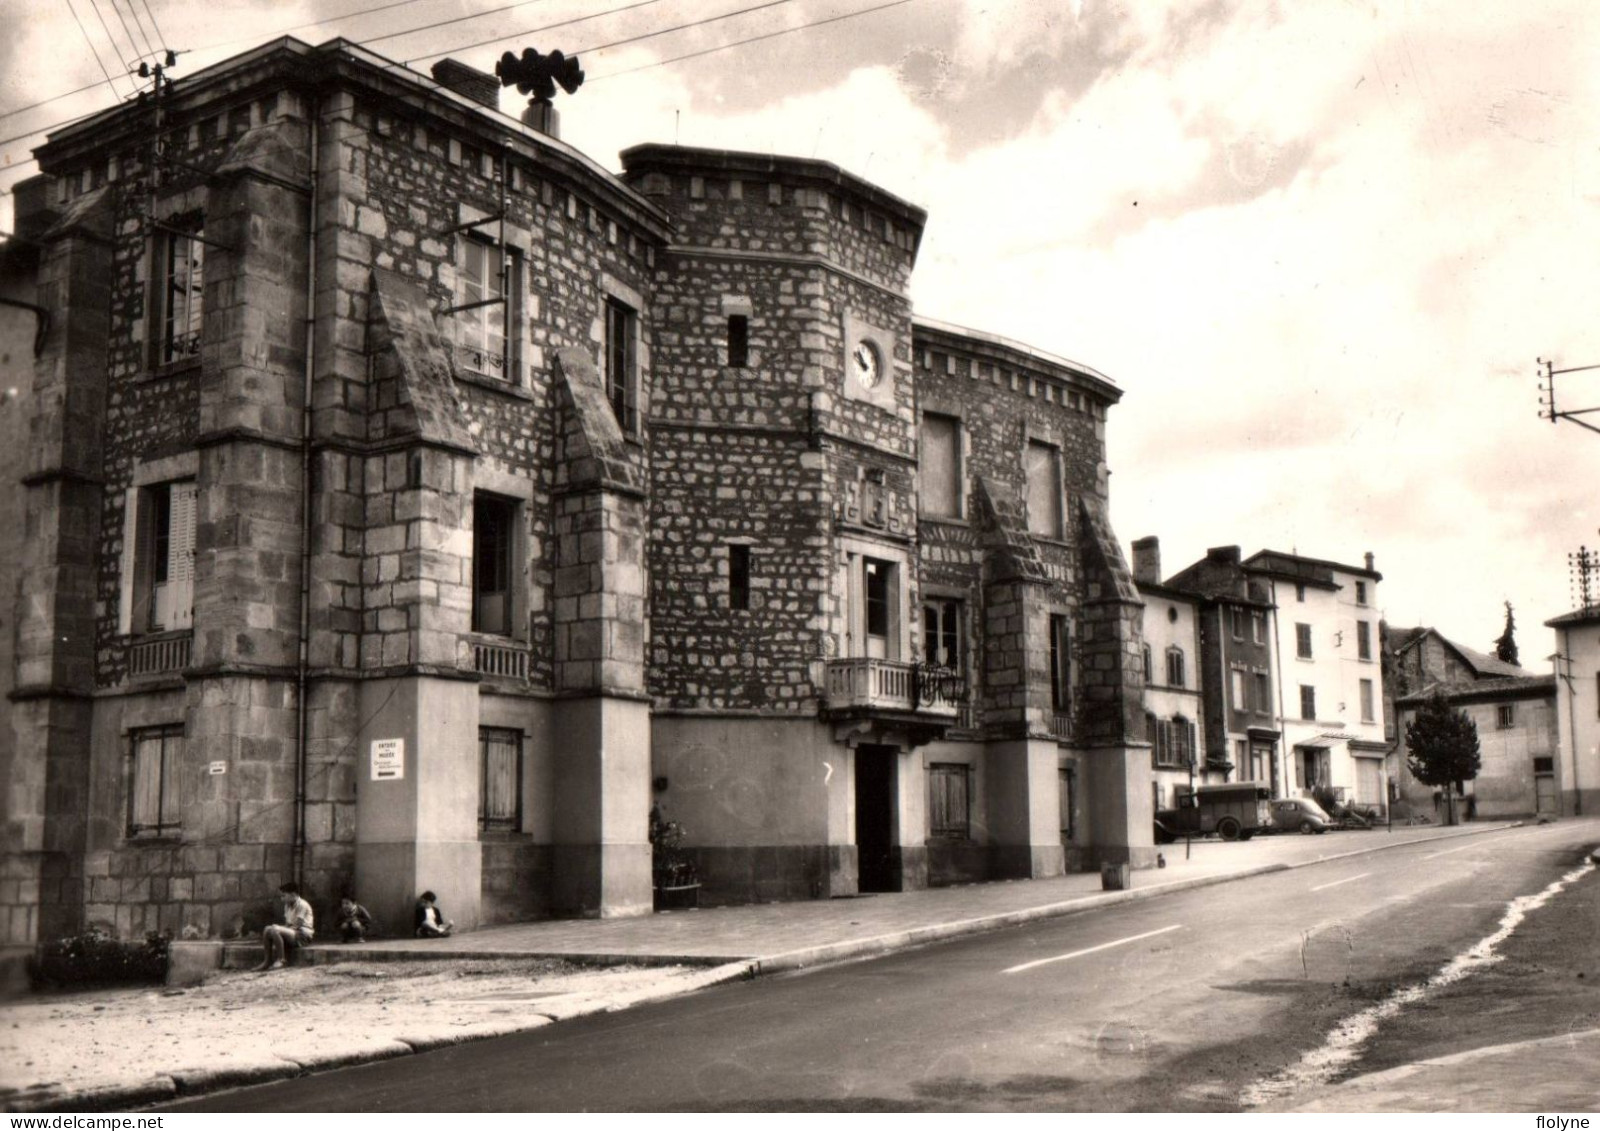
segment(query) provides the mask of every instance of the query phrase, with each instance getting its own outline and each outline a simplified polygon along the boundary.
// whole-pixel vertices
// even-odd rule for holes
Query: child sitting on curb
[[[448,937],[453,929],[453,923],[446,919],[437,904],[437,896],[431,891],[424,891],[415,906],[415,933],[417,937]]]

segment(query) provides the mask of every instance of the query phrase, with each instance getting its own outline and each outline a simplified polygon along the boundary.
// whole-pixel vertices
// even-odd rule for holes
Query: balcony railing
[[[854,658],[828,662],[827,668],[827,697],[830,710],[857,708],[904,711],[957,718],[967,697],[966,679],[961,673],[945,668],[874,658]]]
[[[1066,740],[1072,738],[1072,719],[1069,713],[1053,713],[1047,716],[1048,735],[1057,739]]]
[[[129,647],[129,675],[133,678],[148,678],[180,672],[189,666],[192,646],[192,634],[186,632],[179,635],[169,635],[136,642]]]
[[[528,677],[529,657],[525,646],[512,643],[502,644],[476,639],[472,643],[473,669],[483,675],[490,677],[525,681]]]

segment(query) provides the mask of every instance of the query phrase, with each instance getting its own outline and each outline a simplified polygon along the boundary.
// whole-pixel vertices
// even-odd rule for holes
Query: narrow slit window
[[[748,317],[744,315],[729,315],[727,325],[727,365],[736,368],[743,368],[749,365]]]
[[[728,549],[728,566],[729,608],[735,610],[748,610],[750,606],[750,547],[742,544],[729,544]]]

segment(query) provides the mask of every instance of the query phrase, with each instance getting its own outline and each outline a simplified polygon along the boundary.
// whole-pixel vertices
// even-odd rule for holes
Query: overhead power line
[[[122,56],[120,51],[98,4],[98,0],[87,0],[99,23],[112,50],[124,69],[130,69],[127,58]],[[134,55],[137,56],[138,52],[137,45],[134,45]]]
[[[157,41],[164,50],[168,45],[166,39],[157,22],[153,9],[148,0],[140,0],[145,10],[155,34]]]
[[[732,18],[737,16],[794,2],[794,0],[767,0],[767,2],[716,16],[680,24],[610,43],[582,49],[581,53],[592,54],[605,50]],[[522,38],[549,28],[527,30],[451,47],[447,50],[417,57],[405,62],[409,63]]]
[[[105,82],[110,85],[114,93],[117,93],[109,70],[103,61],[85,26],[72,3],[72,0],[64,0],[79,28],[95,59],[105,77]]]
[[[817,27],[859,17],[914,2],[914,0],[890,0],[890,2],[764,34],[614,72],[599,75],[587,80],[591,82],[635,73],[723,51]]]
[[[422,25],[376,37],[372,37],[362,41],[364,45],[381,42],[467,21],[478,19],[538,3],[545,0],[517,0],[517,2],[486,10]]]
[[[264,38],[269,39],[299,31],[306,30],[364,16],[424,2],[428,0],[392,0],[392,2],[327,17],[321,20],[290,26],[270,33]],[[194,49],[198,51],[206,51],[233,46],[242,43],[257,43],[265,41],[261,35],[252,36],[208,44]]]
[[[463,46],[452,47],[447,50],[412,58],[405,61],[405,65],[440,57],[492,43],[504,42],[539,34],[543,32],[565,27],[659,3],[662,0],[638,0],[635,2],[588,15],[565,20],[529,29],[507,36]]]
[[[147,42],[143,48],[140,44],[139,37],[135,35],[116,0],[107,0],[120,24],[132,50],[132,58],[137,59],[146,55],[152,50]]]

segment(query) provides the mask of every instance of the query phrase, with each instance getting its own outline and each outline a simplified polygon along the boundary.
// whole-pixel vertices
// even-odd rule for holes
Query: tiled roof
[[[1553,618],[1544,622],[1547,627],[1557,627],[1568,625],[1600,622],[1600,606],[1578,610]]]
[[[1417,693],[1398,698],[1397,705],[1417,705],[1427,700],[1436,690],[1448,703],[1503,698],[1526,698],[1556,695],[1555,675],[1530,675],[1478,680],[1474,682],[1448,685],[1434,684]]]

